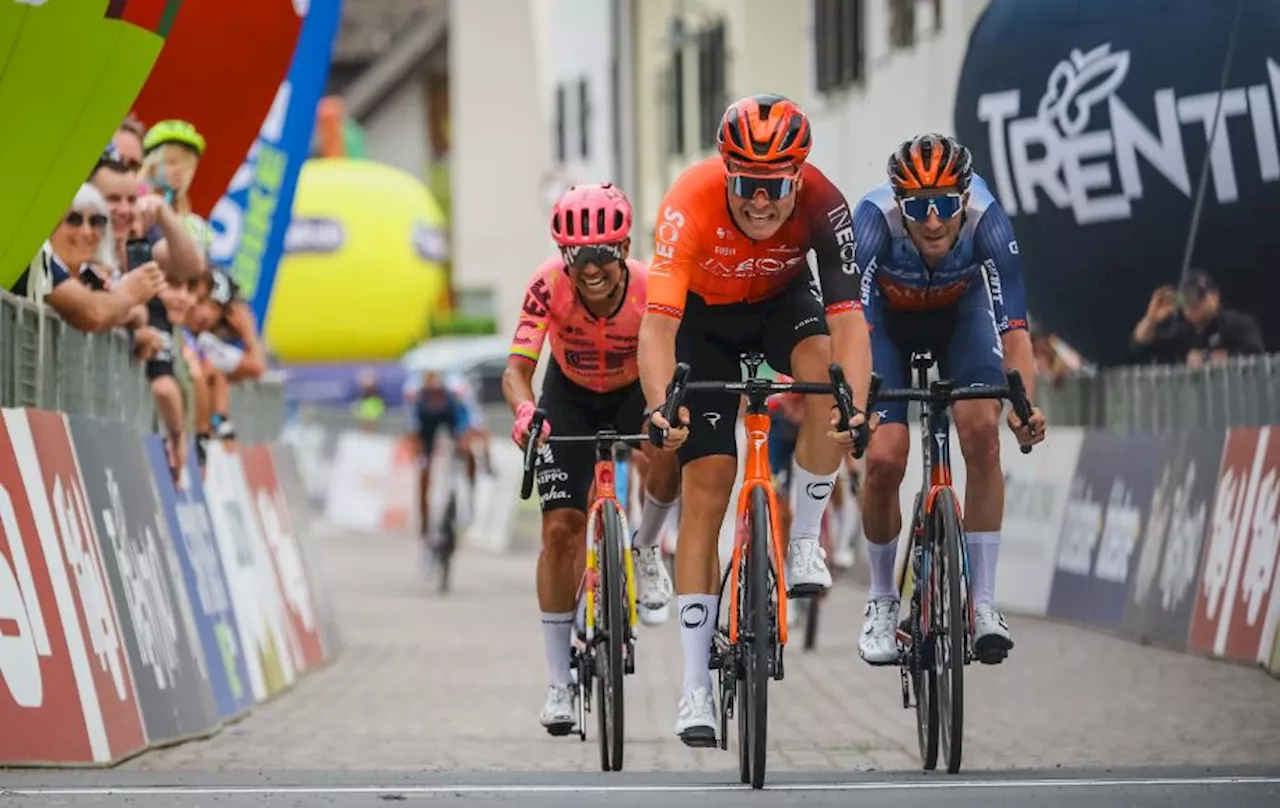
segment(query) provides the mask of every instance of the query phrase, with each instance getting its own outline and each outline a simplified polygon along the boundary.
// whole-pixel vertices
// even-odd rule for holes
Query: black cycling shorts
[[[645,403],[639,381],[614,391],[599,393],[584,388],[567,379],[553,358],[549,363],[537,406],[546,412],[552,436],[590,436],[602,429],[612,428],[623,434],[642,433]],[[585,512],[594,475],[595,451],[592,443],[547,444],[539,451],[536,480],[541,508],[544,513],[561,508],[569,508]]]
[[[676,360],[690,364],[690,381],[740,381],[743,377],[741,359],[743,353],[749,351],[761,352],[770,366],[779,373],[791,375],[790,359],[793,349],[806,338],[829,333],[820,294],[810,274],[805,271],[775,296],[762,301],[722,305],[709,305],[699,296],[690,292],[676,342]],[[682,465],[710,454],[737,457],[736,424],[742,400],[738,396],[692,392],[684,399],[691,418],[689,438],[677,452]]]

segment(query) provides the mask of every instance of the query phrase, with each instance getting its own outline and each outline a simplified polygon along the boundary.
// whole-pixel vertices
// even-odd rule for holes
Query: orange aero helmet
[[[727,164],[734,162],[747,164],[757,168],[797,168],[807,160],[811,147],[810,121],[797,104],[782,96],[771,94],[757,94],[740,99],[729,106],[723,116],[717,135],[719,153]]]
[[[954,189],[958,192],[967,191],[972,175],[972,153],[954,138],[934,133],[927,133],[906,141],[890,156],[887,171],[895,193],[900,196],[916,191],[928,189]]]

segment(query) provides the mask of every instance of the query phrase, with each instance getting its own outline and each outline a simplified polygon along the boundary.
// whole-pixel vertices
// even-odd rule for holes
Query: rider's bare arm
[[[507,365],[502,376],[502,388],[505,399],[514,414],[524,402],[535,400],[532,382],[536,368],[536,364],[521,356],[509,356]]]
[[[670,316],[649,311],[643,318],[639,332],[638,355],[641,383],[647,407],[654,410],[665,401],[667,386],[674,374],[676,337],[681,321]]]
[[[677,192],[673,189],[663,201],[655,228],[655,257],[650,267],[647,291],[646,312],[640,327],[638,343],[638,358],[641,384],[648,408],[656,408],[665,402],[667,385],[673,376],[675,365],[676,336],[683,317],[688,295],[691,271],[696,260],[697,238],[696,227],[689,212],[673,198]]]

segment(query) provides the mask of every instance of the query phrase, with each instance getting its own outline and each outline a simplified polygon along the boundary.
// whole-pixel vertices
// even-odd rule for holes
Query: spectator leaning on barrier
[[[1132,345],[1143,361],[1165,364],[1185,364],[1195,367],[1231,356],[1257,354],[1265,352],[1259,324],[1253,316],[1241,311],[1222,307],[1219,289],[1211,277],[1202,271],[1194,269],[1176,289],[1172,286],[1163,286],[1153,291],[1146,314],[1135,327],[1132,338]]]
[[[126,325],[136,316],[135,308],[154,296],[163,287],[164,277],[158,265],[151,263],[116,280],[117,270],[109,209],[106,201],[95,187],[86,183],[77,192],[66,214],[11,290],[15,295],[46,303],[69,325],[82,331],[99,332]]]
[[[240,297],[238,287],[232,279],[219,269],[214,268],[203,274],[196,285],[195,302],[187,319],[186,326],[194,342],[194,353],[198,356],[202,376],[197,395],[208,395],[210,413],[207,424],[201,420],[198,407],[197,435],[198,441],[207,441],[211,435],[223,440],[233,440],[236,433],[229,414],[230,397],[229,383],[260,378],[267,369],[266,352],[257,335],[256,321],[248,303]]]
[[[144,155],[143,141],[145,134],[145,127],[131,114],[121,124],[112,138],[112,143],[121,159],[130,171],[140,172]]]

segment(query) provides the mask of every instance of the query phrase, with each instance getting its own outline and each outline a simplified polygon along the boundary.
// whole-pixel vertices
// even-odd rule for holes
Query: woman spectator
[[[158,264],[150,262],[119,278],[116,265],[114,237],[111,231],[109,209],[104,197],[91,184],[83,184],[77,192],[68,211],[11,291],[34,301],[43,300],[68,324],[82,331],[99,332],[131,323],[137,316],[136,308],[152,297],[163,287],[164,278]]]

